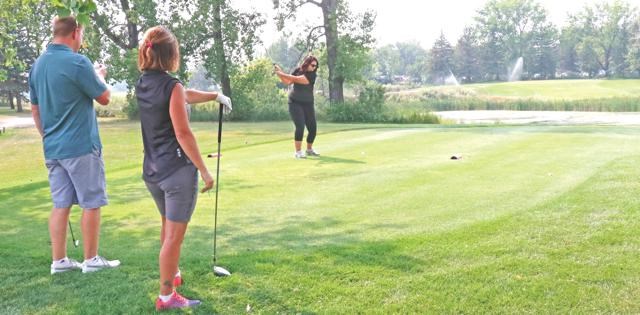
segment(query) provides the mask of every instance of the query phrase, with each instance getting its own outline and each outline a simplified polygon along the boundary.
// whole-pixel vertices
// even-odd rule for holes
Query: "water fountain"
[[[460,85],[458,81],[451,71],[450,69],[449,71],[449,76],[447,76],[444,80],[444,84],[447,85],[453,85],[458,86]]]
[[[508,78],[509,83],[510,82],[517,81],[521,79],[523,68],[523,58],[519,57],[515,63]]]

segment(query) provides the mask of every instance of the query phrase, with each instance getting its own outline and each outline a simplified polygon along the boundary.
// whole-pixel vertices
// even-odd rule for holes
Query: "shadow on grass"
[[[364,231],[385,229],[380,225],[362,225],[355,231],[322,232],[325,227],[338,228],[346,222],[323,218],[314,222],[301,217],[293,217],[272,230],[252,233],[244,231],[248,226],[228,224],[219,226],[219,239],[228,238],[223,244],[218,244],[218,259],[235,274],[229,279],[216,278],[212,273],[212,229],[200,226],[190,226],[183,248],[181,264],[187,283],[181,290],[186,296],[196,296],[204,300],[204,304],[194,310],[194,314],[231,313],[242,313],[247,304],[251,304],[258,313],[263,307],[268,312],[303,313],[307,314],[318,312],[304,306],[304,300],[291,301],[287,292],[290,281],[302,283],[309,280],[308,287],[301,294],[313,294],[312,284],[324,281],[327,277],[336,281],[355,281],[353,269],[365,268],[379,271],[404,272],[423,266],[424,262],[401,253],[403,247],[395,241],[363,242],[350,234],[361,235]],[[158,284],[157,256],[159,249],[159,216],[157,226],[130,230],[121,230],[111,224],[103,226],[102,252],[108,257],[122,260],[122,266],[116,270],[108,270],[88,275],[72,272],[51,276],[48,271],[50,260],[48,251],[41,245],[24,243],[19,246],[2,246],[2,256],[10,258],[5,261],[0,275],[3,287],[11,287],[6,292],[4,302],[0,302],[0,310],[17,310],[28,313],[38,310],[47,313],[67,312],[82,313],[92,309],[99,309],[108,313],[140,314],[153,312],[153,304]],[[80,259],[81,249],[69,248],[69,257]],[[262,281],[271,277],[290,279],[283,282]],[[33,249],[28,251],[20,251],[21,245]],[[23,226],[33,226],[32,222],[25,220]],[[0,243],[10,241],[4,238]]]
[[[320,165],[321,164],[335,164],[339,163],[346,164],[366,164],[366,162],[359,160],[351,159],[347,159],[338,157],[334,157],[323,155],[318,156],[320,157],[308,157],[307,160],[318,161]]]

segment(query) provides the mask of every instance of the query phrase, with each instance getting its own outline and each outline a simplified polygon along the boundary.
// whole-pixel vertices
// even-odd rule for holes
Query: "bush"
[[[131,94],[127,94],[126,100],[127,100],[126,106],[123,109],[124,113],[126,114],[127,118],[131,120],[135,120],[139,119],[139,109],[137,103],[137,99],[133,93]]]
[[[260,59],[254,61],[242,69],[240,73],[232,78],[233,98],[234,109],[230,115],[230,119],[235,120],[267,121],[278,120],[285,120],[289,118],[287,103],[287,93],[282,89],[278,87],[279,79],[273,74],[272,65],[267,59]]]
[[[333,104],[326,108],[326,113],[329,120],[335,122],[366,122],[371,123],[375,122],[382,123],[424,123],[435,124],[440,123],[439,118],[427,110],[419,108],[402,108],[389,104],[385,103],[385,90],[381,85],[373,83],[367,83],[362,88],[358,96],[357,101],[347,101],[343,103]]]
[[[337,122],[377,122],[384,121],[384,96],[385,90],[381,85],[374,83],[367,83],[360,90],[357,101],[346,101],[342,103],[331,104],[326,110],[327,117],[330,121]]]
[[[94,101],[94,106],[96,113],[97,117],[127,117],[127,116],[124,110],[127,106],[126,94],[122,93],[112,93],[110,102],[108,105],[104,106]]]

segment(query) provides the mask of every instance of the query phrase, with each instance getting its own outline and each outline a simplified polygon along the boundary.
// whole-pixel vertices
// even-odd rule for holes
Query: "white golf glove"
[[[224,105],[224,112],[225,114],[229,114],[232,110],[232,103],[230,98],[221,93],[218,93],[218,95],[216,99],[216,101],[223,105]]]

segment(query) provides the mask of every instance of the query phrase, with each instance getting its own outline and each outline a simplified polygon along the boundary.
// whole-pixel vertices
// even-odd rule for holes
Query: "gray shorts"
[[[77,203],[82,209],[92,209],[101,207],[108,204],[106,192],[105,170],[101,152],[100,150],[95,150],[90,153],[78,157],[63,159],[44,160],[49,174],[49,181],[52,200],[55,208],[68,208]]]
[[[145,183],[155,202],[161,215],[174,222],[189,222],[194,210],[197,198],[198,188],[198,172],[193,163],[182,167],[166,178],[156,183],[145,182]]]

